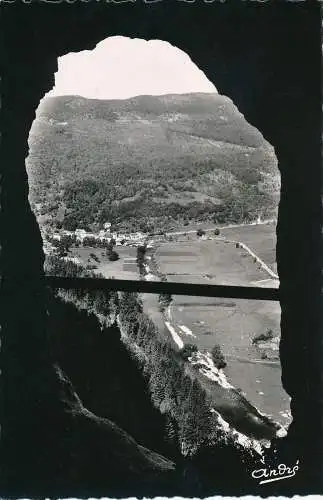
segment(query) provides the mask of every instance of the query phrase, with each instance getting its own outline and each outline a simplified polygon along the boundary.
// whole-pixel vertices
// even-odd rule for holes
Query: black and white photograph
[[[30,2],[1,4],[6,74],[2,80],[2,112],[3,116],[1,194],[1,382],[0,493],[3,498],[75,497],[80,498],[174,497],[201,498],[216,496],[321,494],[322,409],[321,184],[321,17],[319,1],[273,1],[136,1],[122,2]],[[14,36],[10,26],[20,27]]]

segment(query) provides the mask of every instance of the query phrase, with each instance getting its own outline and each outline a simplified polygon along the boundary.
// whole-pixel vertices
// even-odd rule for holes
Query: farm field
[[[138,270],[136,262],[136,257],[137,249],[129,246],[119,246],[115,248],[119,256],[119,260],[111,262],[105,254],[105,249],[89,247],[71,247],[72,256],[77,258],[85,265],[89,264],[97,266],[95,270],[106,278],[110,278],[130,280],[138,280]],[[99,259],[99,263],[89,255],[93,254]]]
[[[228,227],[209,223],[191,223],[187,226],[180,227],[174,230],[174,233],[168,233],[169,235],[173,234],[177,241],[197,241],[196,231],[199,229],[206,231],[207,238],[211,236],[216,228],[220,229],[221,236],[229,240],[240,241],[250,247],[272,270],[277,271],[275,251],[276,243],[276,225],[272,222],[266,223],[252,224],[229,226]]]
[[[255,281],[261,281],[269,278],[269,276],[245,249],[237,248],[235,243],[228,243],[219,238],[211,240],[191,240],[165,243],[158,246],[155,252],[155,260],[160,271],[174,281],[192,282],[225,285],[237,285],[246,286]]]
[[[242,226],[234,228],[221,228],[221,235],[229,239],[240,241],[244,243],[248,246],[273,270],[277,272],[275,249],[276,245],[276,226],[273,224],[259,224],[254,226],[250,225]]]
[[[200,297],[174,296],[168,312],[169,320],[182,342],[196,344],[199,350],[210,352],[215,344],[219,344],[228,364],[224,371],[230,383],[243,391],[249,401],[261,411],[270,416],[283,425],[288,425],[290,421],[289,406],[289,398],[282,388],[280,364],[278,360],[262,360],[258,349],[251,343],[254,337],[271,329],[277,337],[280,331],[280,307],[278,302]],[[235,285],[246,286],[269,278],[268,273],[260,267],[245,250],[236,247],[234,243],[227,243],[218,239],[202,241],[197,240],[172,242],[158,245],[155,254],[155,261],[161,272],[166,275],[168,281],[197,283]],[[254,250],[260,251],[266,264],[272,264],[274,252],[274,226],[263,226],[258,236],[256,226],[250,226],[246,228],[228,228],[226,236],[231,239],[244,242]],[[268,254],[269,263],[265,258]]]

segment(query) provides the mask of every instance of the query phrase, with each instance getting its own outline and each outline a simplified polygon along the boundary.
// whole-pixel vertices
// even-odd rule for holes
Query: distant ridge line
[[[201,97],[208,96],[218,96],[220,100],[229,99],[216,91],[204,92],[196,92],[192,91],[194,92],[172,93],[173,92],[162,94],[139,94],[127,97],[107,97],[103,98],[95,97],[86,97],[82,95],[78,94],[49,94],[45,96],[46,100],[52,99],[63,98],[73,98],[86,100],[91,101],[127,101],[134,100],[140,98],[163,98],[193,96],[197,96]]]

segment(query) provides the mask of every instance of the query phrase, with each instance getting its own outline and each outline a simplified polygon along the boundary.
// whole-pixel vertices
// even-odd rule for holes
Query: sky
[[[55,87],[46,96],[71,95],[79,95],[87,98],[108,99],[122,99],[138,95],[160,95],[170,93],[216,92],[216,89],[201,70],[194,64],[186,53],[166,42],[158,40],[148,41],[117,36],[108,38],[97,45],[94,50],[75,53],[70,53],[58,59],[58,71],[55,75]]]

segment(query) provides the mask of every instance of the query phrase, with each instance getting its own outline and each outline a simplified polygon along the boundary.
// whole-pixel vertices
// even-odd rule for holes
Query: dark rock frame
[[[256,127],[275,148],[282,180],[277,237],[277,256],[282,310],[280,351],[284,388],[292,398],[291,406],[293,421],[283,448],[300,460],[300,471],[295,481],[279,485],[283,494],[321,492],[323,438],[322,411],[322,362],[323,358],[321,273],[322,269],[321,138],[321,23],[320,4],[317,0],[291,1],[270,0],[266,2],[248,1],[215,2],[167,0],[147,4],[142,0],[131,2],[21,3],[2,3],[0,8],[2,72],[1,85],[2,125],[0,192],[1,340],[1,442],[1,463],[0,495],[70,495],[74,488],[59,480],[70,457],[66,453],[73,436],[88,435],[82,444],[92,454],[94,462],[103,458],[101,446],[93,446],[93,440],[116,439],[127,448],[136,464],[121,495],[171,493],[169,480],[162,477],[172,475],[173,465],[139,447],[131,438],[108,422],[103,422],[85,409],[51,359],[46,334],[46,300],[41,239],[38,226],[29,206],[25,158],[28,153],[28,136],[40,99],[53,86],[58,57],[71,51],[91,49],[102,39],[114,35],[166,40],[184,50],[223,94],[231,98],[249,122]],[[150,489],[156,475],[161,477],[159,491]],[[109,496],[117,495],[116,483],[111,480]],[[120,469],[112,467],[111,475],[120,478]],[[116,458],[112,451],[109,459],[112,463]],[[260,494],[268,494],[269,490],[260,490]]]

